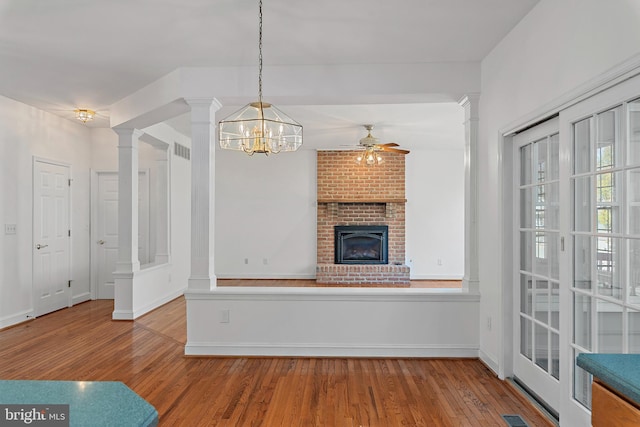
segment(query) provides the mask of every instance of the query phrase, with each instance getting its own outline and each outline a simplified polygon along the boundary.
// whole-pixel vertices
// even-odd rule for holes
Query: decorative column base
[[[193,277],[193,276],[188,279],[188,290],[203,290],[207,291],[214,290],[217,286],[217,279],[215,276],[211,277]]]

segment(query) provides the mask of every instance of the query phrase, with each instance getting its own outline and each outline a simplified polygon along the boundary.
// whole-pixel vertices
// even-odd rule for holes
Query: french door
[[[514,139],[516,146],[514,153],[515,174],[514,181],[516,186],[514,221],[516,228],[514,247],[520,249],[514,276],[515,289],[514,296],[514,341],[517,347],[514,352],[514,375],[555,411],[559,411],[560,391],[560,311],[559,297],[560,281],[560,263],[559,259],[560,237],[560,222],[559,177],[560,165],[558,119],[555,118],[517,135]]]
[[[566,319],[568,344],[566,354],[571,381],[567,388],[570,410],[574,410],[573,418],[578,419],[580,412],[574,407],[582,407],[585,411],[591,407],[591,376],[574,363],[579,353],[640,353],[640,78],[636,77],[618,85],[561,113],[563,142],[571,156],[567,165],[571,212],[569,224],[571,267],[568,289],[568,305],[572,306],[572,315]]]
[[[513,139],[514,190],[513,241],[516,257],[513,279],[514,287],[514,337],[513,366],[514,376],[558,413],[562,427],[590,425],[592,377],[574,363],[579,353],[640,353],[640,76],[627,80],[560,111],[559,117],[516,135]]]

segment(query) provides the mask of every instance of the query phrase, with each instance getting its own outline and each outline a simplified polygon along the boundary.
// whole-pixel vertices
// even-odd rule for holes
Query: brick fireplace
[[[382,153],[383,160],[381,164],[369,167],[356,163],[356,151],[319,151],[317,157],[317,256],[316,279],[317,283],[334,284],[370,284],[405,285],[409,283],[409,268],[405,263],[405,155],[393,153]],[[373,226],[385,224],[388,228],[388,264],[335,264],[334,226]]]

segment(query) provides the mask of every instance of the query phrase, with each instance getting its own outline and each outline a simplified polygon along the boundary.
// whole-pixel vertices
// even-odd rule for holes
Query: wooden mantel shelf
[[[318,199],[316,203],[405,203],[408,201],[405,199],[387,199],[365,198],[354,199]]]

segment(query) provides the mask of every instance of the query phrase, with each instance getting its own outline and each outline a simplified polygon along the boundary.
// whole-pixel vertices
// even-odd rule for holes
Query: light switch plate
[[[15,224],[5,224],[5,233],[6,235],[15,234],[17,233],[17,225]]]

